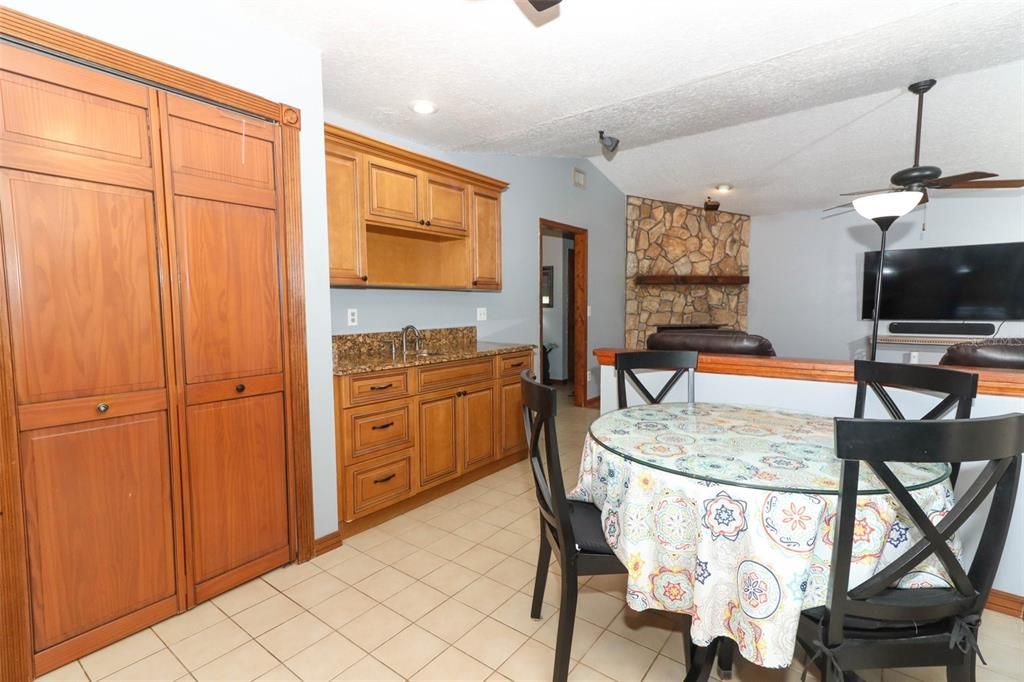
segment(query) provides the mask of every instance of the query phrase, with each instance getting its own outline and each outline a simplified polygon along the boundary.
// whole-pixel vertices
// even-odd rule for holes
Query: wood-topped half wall
[[[852,361],[819,360],[812,359],[700,353],[696,371],[708,373],[842,383],[854,383],[853,365]],[[954,369],[976,373],[979,377],[978,392],[982,394],[1024,397],[1024,370],[1006,370],[989,368],[955,367]],[[631,350],[623,348],[598,348],[593,351],[599,365],[613,366],[615,354]]]

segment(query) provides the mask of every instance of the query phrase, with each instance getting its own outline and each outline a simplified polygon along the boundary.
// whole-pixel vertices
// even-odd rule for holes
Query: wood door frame
[[[573,315],[573,340],[574,404],[579,407],[586,406],[587,394],[588,304],[588,233],[586,229],[551,220],[539,218],[539,246],[538,285],[540,280],[543,263],[543,238],[547,230],[561,233],[563,237],[573,242],[574,260],[574,280],[572,284],[575,296]],[[541,354],[543,355],[543,308],[538,295],[539,334]]]
[[[0,7],[0,37],[12,42],[158,88],[259,117],[281,124],[282,205],[277,209],[284,231],[286,280],[284,284],[286,383],[287,428],[292,440],[289,452],[289,498],[294,522],[291,531],[293,558],[301,562],[312,558],[314,548],[303,256],[299,143],[301,116],[298,108],[264,98],[7,8]],[[0,316],[3,322],[0,332],[0,679],[19,680],[33,678],[32,646],[24,516],[24,502],[22,498],[14,378],[5,302],[0,300]]]

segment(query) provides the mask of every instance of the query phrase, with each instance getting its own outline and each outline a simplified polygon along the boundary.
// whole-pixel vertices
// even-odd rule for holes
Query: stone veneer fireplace
[[[746,215],[721,211],[707,211],[703,208],[633,196],[627,196],[626,309],[625,328],[627,348],[644,348],[648,337],[659,324],[719,324],[746,331],[748,291],[745,283],[708,283],[712,278],[721,281],[743,281],[748,274],[750,231],[750,218]],[[685,279],[671,276],[687,276],[702,283],[647,283],[651,280],[670,281]],[[663,275],[643,282],[644,276]]]

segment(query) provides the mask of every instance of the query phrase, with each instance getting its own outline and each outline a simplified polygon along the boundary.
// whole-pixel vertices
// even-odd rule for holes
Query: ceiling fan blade
[[[846,193],[842,193],[838,196],[854,196],[877,193],[888,192],[892,190],[887,187],[887,188],[867,190]]]
[[[929,202],[929,196],[927,188],[923,188],[922,191],[922,195],[921,199],[918,203],[918,207],[925,204]]]
[[[997,177],[997,174],[993,173],[976,171],[941,177],[927,183],[928,187],[945,187],[957,183],[967,182],[986,178]]]
[[[831,211],[842,208],[852,208],[853,204],[850,202],[838,205],[822,210],[825,212]]]
[[[1008,179],[1006,180],[988,180],[969,182],[960,182],[938,187],[938,189],[975,189],[1024,188],[1024,179]]]
[[[542,12],[559,4],[562,0],[528,0],[529,4],[538,12]]]

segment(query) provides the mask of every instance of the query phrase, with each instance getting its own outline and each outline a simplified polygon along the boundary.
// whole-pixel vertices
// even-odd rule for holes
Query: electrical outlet
[[[909,362],[912,364],[919,364],[919,352],[914,351],[909,353]]]
[[[347,311],[347,326],[358,326],[358,310],[355,308],[348,308]]]
[[[593,380],[593,371],[588,369],[586,377],[587,379],[587,383],[591,383]]]
[[[487,307],[478,307],[476,310],[476,321],[487,321]]]

